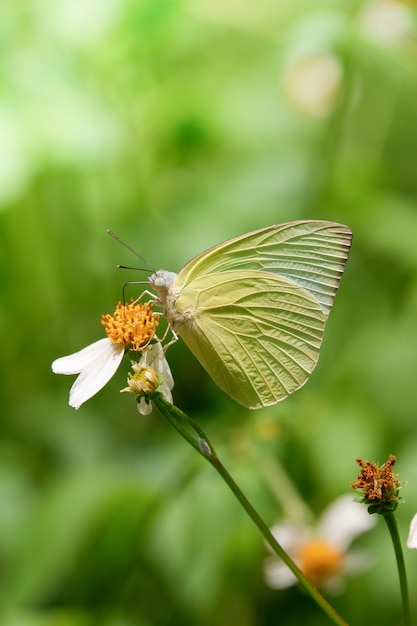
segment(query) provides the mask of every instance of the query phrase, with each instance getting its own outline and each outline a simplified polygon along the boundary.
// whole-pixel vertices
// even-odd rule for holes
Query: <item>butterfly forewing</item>
[[[251,270],[269,272],[275,275],[287,277],[306,290],[319,302],[326,316],[329,314],[346,262],[352,238],[351,230],[346,226],[337,223],[324,221],[299,221],[275,225],[255,231],[227,241],[197,256],[182,269],[177,278],[176,285],[181,286],[188,284],[198,278],[227,271],[238,271]]]
[[[304,384],[316,365],[323,335],[326,317],[319,303],[309,292],[287,278],[264,272],[243,270],[206,274],[186,282],[176,302],[176,308],[180,315],[187,314],[189,322],[175,328],[219,387],[240,403],[250,408],[256,408],[277,403]]]

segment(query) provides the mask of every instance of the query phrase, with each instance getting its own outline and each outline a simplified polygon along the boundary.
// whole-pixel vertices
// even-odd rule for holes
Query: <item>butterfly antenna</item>
[[[155,268],[143,257],[135,250],[124,241],[112,231],[108,228],[107,233],[126,248],[147,265],[147,269],[151,269],[154,273]],[[146,271],[145,268],[138,268],[127,266],[121,265],[116,266],[122,269],[131,269],[135,270]]]

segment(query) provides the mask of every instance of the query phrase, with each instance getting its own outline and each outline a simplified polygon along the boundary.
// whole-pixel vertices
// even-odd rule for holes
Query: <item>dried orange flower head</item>
[[[394,511],[401,500],[399,496],[399,492],[402,486],[398,478],[398,475],[393,473],[392,469],[396,461],[396,457],[391,454],[386,462],[381,466],[377,466],[376,463],[359,459],[356,460],[361,469],[357,481],[349,486],[355,489],[359,489],[363,491],[363,497],[361,501],[369,505],[368,509],[369,513],[378,513],[382,514]]]
[[[144,348],[154,337],[156,328],[159,322],[159,315],[155,315],[153,311],[153,305],[148,303],[143,304],[133,302],[124,304],[119,302],[113,315],[107,314],[102,316],[101,322],[105,329],[108,337],[113,344],[123,344],[126,349],[130,349],[138,351]]]

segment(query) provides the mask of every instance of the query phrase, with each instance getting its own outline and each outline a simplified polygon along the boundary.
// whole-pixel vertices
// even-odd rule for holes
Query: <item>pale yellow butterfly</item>
[[[226,241],[198,255],[182,268],[178,275],[164,270],[155,271],[148,280],[156,292],[172,331],[182,338],[218,386],[239,403],[252,409],[275,404],[299,388],[307,381],[317,362],[327,318],[332,307],[348,255],[352,237],[352,231],[345,225],[326,221],[294,221],[263,228]]]

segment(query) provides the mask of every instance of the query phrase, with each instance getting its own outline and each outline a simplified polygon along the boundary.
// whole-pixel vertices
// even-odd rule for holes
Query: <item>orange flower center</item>
[[[152,304],[136,304],[132,301],[131,303],[123,304],[119,302],[113,315],[107,314],[102,316],[101,322],[105,328],[108,337],[112,343],[120,344],[124,344],[126,349],[141,350],[151,341],[154,336],[156,328],[159,322],[159,315],[154,314]]]
[[[325,540],[320,538],[314,538],[305,543],[300,548],[297,555],[297,560],[301,570],[309,581],[315,586],[319,586],[341,570],[344,556],[345,555]]]

